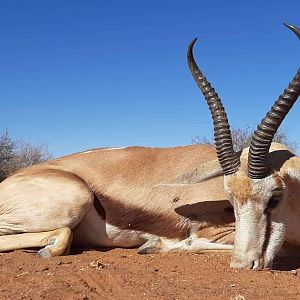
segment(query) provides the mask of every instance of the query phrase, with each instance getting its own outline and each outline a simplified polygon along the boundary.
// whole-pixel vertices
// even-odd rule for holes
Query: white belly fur
[[[78,225],[73,231],[74,235],[73,244],[79,246],[109,247],[138,247],[148,240],[148,235],[138,231],[132,230],[123,230],[116,227],[108,223],[100,217],[94,207],[93,205],[89,210]]]

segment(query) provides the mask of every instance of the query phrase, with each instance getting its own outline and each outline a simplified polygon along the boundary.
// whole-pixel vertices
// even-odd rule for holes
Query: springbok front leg
[[[138,253],[141,254],[164,253],[165,252],[184,252],[205,253],[209,253],[214,252],[221,253],[231,253],[233,249],[233,244],[225,244],[216,242],[212,242],[204,238],[200,238],[191,236],[186,239],[178,241],[176,241],[164,238],[156,238],[148,241],[139,248]]]

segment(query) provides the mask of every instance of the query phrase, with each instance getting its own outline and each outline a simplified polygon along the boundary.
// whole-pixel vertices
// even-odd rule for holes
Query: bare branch
[[[247,126],[245,129],[237,128],[232,129],[231,133],[235,151],[239,151],[250,146],[251,137],[254,131],[251,127]],[[287,146],[293,151],[295,151],[297,147],[297,144],[293,141],[290,140],[286,132],[287,131],[281,130],[279,129],[275,135],[273,141],[276,142],[281,143]],[[208,138],[206,137],[197,137],[199,136],[192,138],[192,143],[195,144],[208,144],[213,145],[214,141],[213,137]]]
[[[9,135],[6,129],[0,136],[0,181],[2,181],[11,174],[19,169],[31,166],[48,160],[52,158],[52,156],[49,152],[47,146],[44,144],[33,145],[25,141],[19,140],[13,140]]]

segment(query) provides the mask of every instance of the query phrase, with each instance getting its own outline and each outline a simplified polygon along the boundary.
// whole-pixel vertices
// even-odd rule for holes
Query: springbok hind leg
[[[72,240],[72,232],[69,228],[65,227],[58,229],[54,230],[45,232],[31,233],[26,233],[16,234],[12,235],[0,236],[0,252],[5,251],[28,248],[39,247],[45,247],[40,249],[37,254],[42,257],[45,258],[62,255],[67,255],[70,249],[71,244]]]
[[[71,173],[59,170],[43,169],[43,172],[38,172],[31,174],[16,174],[4,181],[0,185],[0,251],[18,249],[32,247],[45,247],[37,253],[42,257],[48,257],[60,255],[66,253],[69,249],[72,238],[72,231],[80,222],[93,203],[95,197],[82,179]]]
[[[46,246],[38,251],[38,255],[44,258],[47,258],[55,256],[63,255],[67,255],[69,252],[71,246],[72,238],[72,231],[67,227],[64,228],[61,228],[48,233],[46,237],[42,240],[47,241],[47,242]]]

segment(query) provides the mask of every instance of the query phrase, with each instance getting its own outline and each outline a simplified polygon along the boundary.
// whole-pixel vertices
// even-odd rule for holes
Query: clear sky
[[[195,56],[204,73],[215,87],[222,99],[233,127],[256,126],[295,74],[300,64],[300,44],[295,35],[281,25],[285,21],[300,27],[300,0],[258,0],[236,1],[224,0],[196,1],[158,0],[145,1],[97,0],[42,0],[1,0],[0,5],[0,130],[7,128],[15,139],[24,139],[33,143],[48,143],[50,152],[57,156],[96,147],[138,145],[157,146],[170,146],[190,144],[193,136],[212,136],[212,124],[209,111],[189,72],[186,61],[186,49],[192,38],[199,37],[195,48]],[[300,103],[296,104],[282,125],[291,139],[297,142],[299,152],[300,142],[299,117]]]

